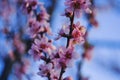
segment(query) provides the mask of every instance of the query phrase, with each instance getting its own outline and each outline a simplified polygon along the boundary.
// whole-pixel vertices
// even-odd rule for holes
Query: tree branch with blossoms
[[[65,8],[64,17],[68,18],[69,23],[65,23],[60,30],[56,39],[64,38],[67,40],[66,41],[63,47],[59,43],[59,46],[55,46],[53,42],[58,41],[51,39],[53,36],[50,25],[50,21],[54,19],[54,15],[52,15],[53,11],[57,4],[59,0],[1,0],[0,3],[0,33],[1,37],[0,47],[1,47],[0,51],[0,55],[1,59],[4,64],[1,75],[0,76],[0,80],[7,80],[11,75],[19,80],[22,80],[24,77],[29,80],[32,76],[31,71],[27,73],[28,67],[29,66],[31,61],[28,61],[27,58],[31,59],[30,55],[32,55],[33,59],[40,62],[39,67],[38,75],[49,80],[72,80],[72,77],[68,76],[65,75],[67,71],[68,68],[72,67],[73,61],[76,61],[78,58],[78,54],[76,48],[78,48],[77,44],[78,45],[82,43],[83,51],[82,55],[80,57],[80,62],[77,72],[77,79],[80,80],[88,80],[89,76],[85,77],[82,73],[82,68],[85,59],[90,60],[92,56],[91,52],[93,51],[94,47],[88,40],[89,32],[92,27],[96,27],[98,26],[98,22],[96,21],[95,16],[96,15],[95,10],[104,10],[112,8],[116,10],[117,8],[117,11],[120,7],[116,4],[118,2],[113,0],[107,1],[109,3],[104,5],[103,4],[98,5],[99,2],[97,2],[93,0],[64,0],[65,2]],[[85,27],[80,24],[82,23],[78,20],[85,11],[85,17],[87,18],[88,22],[87,21],[88,25],[85,29]],[[48,1],[45,5],[47,5],[44,7],[44,4],[39,1],[47,2],[45,1]],[[26,27],[26,22],[28,27],[26,31],[24,27],[25,25]],[[106,43],[101,42],[100,43],[101,45]],[[27,32],[30,36],[26,35]],[[115,66],[115,70],[117,70],[116,68]]]
[[[76,60],[78,57],[78,55],[75,50],[75,45],[79,44],[84,41],[84,37],[86,29],[82,25],[81,27],[80,22],[77,22],[75,25],[74,20],[76,18],[80,18],[83,11],[90,12],[91,12],[89,8],[89,1],[85,0],[66,0],[65,3],[66,7],[64,15],[65,16],[70,19],[70,24],[63,26],[58,34],[59,34],[57,38],[58,39],[62,37],[67,39],[67,42],[66,47],[62,46],[56,48],[53,44],[51,39],[50,39],[46,36],[50,36],[52,34],[51,31],[48,20],[49,20],[49,16],[47,13],[47,12],[42,3],[36,0],[25,1],[24,7],[26,8],[25,12],[26,12],[29,18],[28,23],[28,27],[29,25],[28,32],[30,33],[32,40],[33,38],[33,43],[30,50],[29,49],[29,54],[33,55],[34,59],[37,60],[41,60],[44,62],[40,64],[38,75],[42,76],[43,77],[47,77],[48,79],[49,80],[71,80],[72,78],[68,76],[68,77],[63,78],[63,74],[65,73],[66,68],[69,68],[72,60],[73,61]]]

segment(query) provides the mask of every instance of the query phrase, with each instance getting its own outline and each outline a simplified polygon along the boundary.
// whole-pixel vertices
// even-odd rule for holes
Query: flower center
[[[74,6],[75,9],[80,9],[80,3],[79,2],[75,2],[73,6]]]
[[[46,44],[42,44],[39,46],[43,49],[45,49],[47,47]]]
[[[65,56],[66,58],[71,59],[72,57],[71,53],[70,52],[66,52]]]

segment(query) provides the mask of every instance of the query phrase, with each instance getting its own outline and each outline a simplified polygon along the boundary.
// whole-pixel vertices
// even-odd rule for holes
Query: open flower
[[[39,24],[44,24],[48,21],[50,16],[47,12],[42,3],[38,6],[40,6],[40,12],[38,14],[34,14],[36,15],[36,21],[39,21],[41,23]]]
[[[83,39],[85,38],[83,38],[85,34],[86,30],[85,27],[81,26],[79,22],[77,22],[77,23],[73,25],[73,29],[74,28],[72,32],[72,37],[73,37],[72,39],[73,43],[76,43],[74,44],[79,43],[85,40]]]
[[[47,14],[46,10],[41,10],[41,11],[36,17],[37,21],[42,22],[44,21],[42,20],[49,20],[49,14]]]
[[[52,51],[56,49],[57,48],[53,45],[51,40],[48,40],[48,38],[44,36],[43,37],[39,39],[35,39],[34,44],[35,42],[35,44],[39,50],[40,51],[50,54],[51,54]]]
[[[45,77],[50,76],[50,75],[52,68],[52,64],[50,63],[48,64],[42,64],[40,65],[38,75],[43,76],[41,77]]]
[[[66,0],[65,5],[68,7],[66,9],[70,12],[71,11],[75,13],[75,16],[79,18],[83,10],[88,13],[91,13],[91,10],[89,8],[90,3],[89,0]]]
[[[59,32],[57,37],[56,40],[60,39],[62,37],[68,37],[69,32],[70,30],[69,31],[69,26],[63,25]]]
[[[61,72],[57,69],[58,70],[52,69],[50,72],[50,76],[51,80],[58,80],[60,74],[58,73]]]
[[[36,60],[40,59],[41,55],[42,55],[38,48],[35,44],[32,44],[32,45],[31,49],[27,52],[31,55],[32,55],[35,60]]]
[[[25,9],[26,7],[27,13],[31,13],[32,10],[36,9],[38,3],[37,0],[25,0],[24,7]]]
[[[43,77],[48,77],[48,75],[50,79],[53,80],[58,80],[59,74],[59,70],[55,70],[53,67],[53,64],[51,63],[47,63],[49,64],[42,64],[39,66],[39,70],[38,75],[42,76]]]
[[[40,22],[35,20],[35,18],[32,18],[30,19],[28,25],[29,23],[28,33],[30,34],[31,38],[35,38],[38,34],[43,34],[44,33],[51,34],[51,30],[49,26],[49,22],[48,24],[45,20],[43,20]]]
[[[57,48],[53,45],[51,40],[48,40],[48,38],[44,36],[44,37],[39,39],[35,39],[34,43],[33,43],[31,48],[28,53],[32,55],[33,55],[33,56],[35,60],[38,59],[42,58],[43,56],[42,52],[43,53],[45,53],[46,55],[46,53],[50,55],[52,52],[53,51]]]
[[[28,33],[30,33],[30,35],[32,38],[36,37],[36,36],[42,29],[39,22],[38,22],[33,18],[30,19],[28,25],[29,23]]]
[[[80,56],[75,52],[73,47],[68,48],[62,47],[58,48],[58,50],[56,51],[56,55],[54,57],[53,62],[56,67],[57,65],[57,68],[64,67],[64,68],[69,67],[73,66],[72,65],[72,62]]]

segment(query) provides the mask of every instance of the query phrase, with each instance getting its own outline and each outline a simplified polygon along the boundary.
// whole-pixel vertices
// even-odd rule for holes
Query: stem
[[[51,80],[49,76],[48,79],[49,80]]]
[[[73,29],[74,16],[74,10],[73,12],[73,16],[71,17],[70,18],[70,30],[69,35],[71,36]],[[59,80],[61,80],[62,76],[65,71],[65,67],[64,69],[62,66],[59,78]],[[67,41],[66,48],[68,48],[71,37],[67,37]]]
[[[82,77],[83,79],[82,75],[81,70],[83,63],[83,58],[78,64],[78,69],[77,76],[77,80],[83,80]]]
[[[70,30],[69,35],[71,35],[73,30],[72,26],[73,27],[74,18],[74,13],[73,11],[73,16],[71,17],[70,18]],[[70,38],[69,36],[67,39],[67,43],[66,48],[69,46]]]
[[[50,75],[50,73],[48,73],[48,80],[51,80]]]
[[[14,64],[10,57],[8,57],[10,56],[6,57],[4,61],[5,65],[2,73],[0,76],[0,80],[7,80],[10,73],[12,69],[13,64]]]
[[[69,45],[70,38],[68,36],[67,41],[66,49]]]
[[[59,78],[59,80],[61,80],[62,76],[65,71],[65,70],[62,66]]]

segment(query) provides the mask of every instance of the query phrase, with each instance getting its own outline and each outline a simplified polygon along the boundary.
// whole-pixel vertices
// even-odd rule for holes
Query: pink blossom
[[[58,70],[52,69],[50,73],[50,76],[51,80],[58,80],[58,78],[60,74],[58,73],[61,72],[57,69]]]
[[[40,11],[37,15],[36,13],[36,20],[40,22],[41,24],[45,24],[49,19],[50,16],[47,12],[42,3],[38,6],[40,6]]]
[[[76,59],[78,58],[78,54],[75,53],[77,52],[75,52],[73,47],[71,48],[60,47],[56,52],[56,55],[54,57],[53,62],[56,67],[57,65],[57,68],[64,67],[64,68],[69,67],[73,66],[72,65],[72,62]]]
[[[49,20],[49,16],[46,11],[42,11],[41,13],[40,11],[40,15],[39,13],[36,18],[37,19],[36,23],[38,21],[42,29],[41,28],[41,32],[47,33],[48,34],[52,34],[50,27],[50,25],[47,21]]]
[[[59,32],[57,37],[56,40],[60,39],[62,37],[67,37],[69,33],[70,29],[69,31],[69,26],[63,25]]]
[[[49,26],[49,23],[48,23],[44,20],[40,22],[35,20],[35,18],[32,18],[30,19],[28,25],[29,23],[28,33],[30,34],[31,38],[35,38],[38,34],[43,34],[44,33],[51,34],[51,30]]]
[[[65,4],[67,7],[68,11],[71,11],[75,13],[75,16],[79,18],[83,10],[87,12],[88,14],[88,12],[91,13],[91,10],[89,8],[90,3],[89,0],[66,0]]]
[[[14,70],[15,75],[20,79],[18,80],[22,80],[22,76],[27,73],[29,66],[30,63],[29,62],[27,59],[22,58],[21,64],[17,63],[15,63],[13,67],[14,67],[15,71]]]
[[[22,54],[25,53],[25,48],[26,50],[25,46],[26,47],[25,45],[20,38],[20,36],[21,35],[17,34],[14,36],[13,43],[15,47],[18,51],[18,52]]]
[[[63,15],[61,16],[72,17],[73,13],[74,12],[67,9],[65,9],[65,13],[63,14],[61,14]]]
[[[36,9],[38,3],[37,0],[25,0],[24,7],[25,9],[26,7],[27,13],[31,13],[32,10]]]
[[[56,49],[57,48],[53,45],[51,40],[48,40],[48,38],[44,36],[42,38],[36,39],[35,39],[33,44],[32,45],[31,49],[29,50],[29,54],[33,55],[33,56],[35,60],[38,59],[42,58],[43,56],[42,52],[43,53],[46,53],[50,55],[52,52],[52,51]]]
[[[72,47],[66,49],[65,47],[61,47],[60,50],[59,54],[61,58],[70,59],[76,59],[76,54],[75,56],[76,52],[74,50],[74,48]],[[63,50],[63,51],[62,52],[62,50]]]
[[[28,24],[29,24],[28,32],[29,32],[32,38],[36,37],[37,34],[41,31],[41,27],[39,23],[40,22],[35,21],[35,19],[31,19],[33,18],[30,19]]]
[[[62,64],[65,64],[67,67],[71,67],[73,64],[74,59],[75,60],[80,56],[75,52],[73,47],[72,47],[65,49],[65,50],[63,54],[60,54],[60,62],[59,60],[60,64],[64,65]]]
[[[31,16],[30,17],[28,25],[29,26],[28,30],[32,38],[34,38],[39,34],[44,35],[42,34],[48,33],[46,34],[51,34],[50,24],[48,22],[49,18],[49,14],[47,12],[45,8],[44,8],[42,3],[39,3],[40,11],[37,15],[36,11],[35,13],[33,9],[33,13],[29,15]]]
[[[54,69],[53,66],[53,64],[51,63],[47,63],[49,64],[42,64],[40,65],[38,75],[42,76],[43,77],[48,77],[49,76],[51,80],[58,80],[59,75],[59,71]]]
[[[57,48],[53,45],[51,40],[48,40],[48,38],[44,36],[45,37],[43,37],[40,39],[35,39],[35,41],[34,42],[37,47],[38,47],[39,51],[45,52],[46,53],[51,54],[52,51],[56,49]]]
[[[33,43],[31,49],[27,52],[31,55],[32,55],[35,60],[41,59],[40,58],[42,55],[38,48],[35,44],[34,44]]]
[[[52,70],[52,64],[50,63],[48,64],[42,64],[40,65],[38,75],[43,76],[41,77],[46,77],[50,75],[50,71]]]
[[[49,20],[49,14],[45,11],[47,10],[40,10],[42,11],[38,14],[37,15],[37,19],[39,22],[43,22],[43,20],[47,20],[45,21]]]
[[[83,55],[82,56],[83,58],[89,61],[91,60],[92,56],[92,54],[94,46],[90,44],[86,41],[87,42],[85,42],[83,47],[85,48],[84,51]]]
[[[85,38],[83,38],[85,34],[86,30],[85,27],[81,26],[79,22],[78,22],[72,26],[74,27],[74,28],[72,32],[72,37],[73,37],[72,41],[75,43],[79,43],[85,40],[83,39]]]

